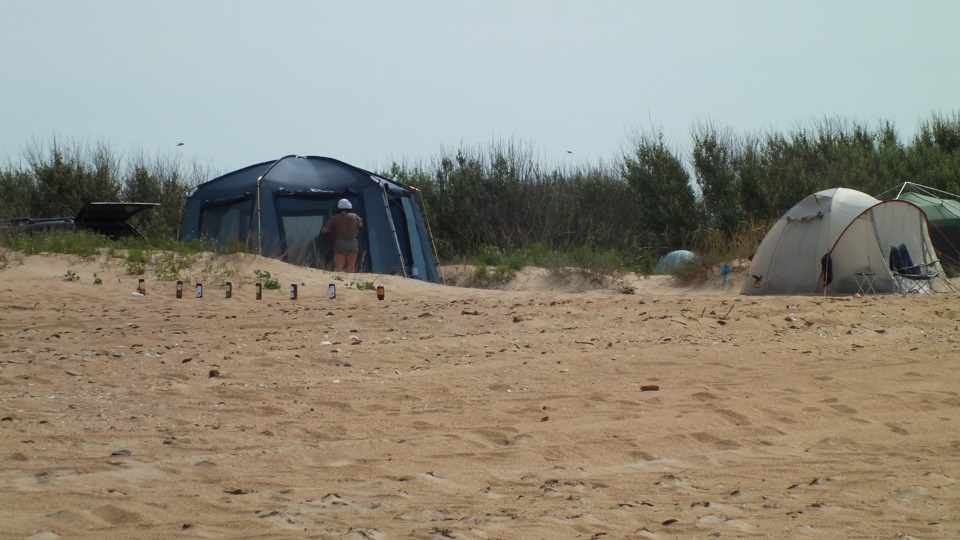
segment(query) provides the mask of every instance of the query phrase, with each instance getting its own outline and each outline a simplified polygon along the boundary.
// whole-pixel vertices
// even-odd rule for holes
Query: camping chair
[[[914,264],[905,243],[898,246],[891,246],[889,263],[896,285],[896,292],[904,296],[910,292],[925,292],[930,293],[934,292],[932,285],[935,278],[939,277],[940,273],[936,266],[937,260],[928,263]]]

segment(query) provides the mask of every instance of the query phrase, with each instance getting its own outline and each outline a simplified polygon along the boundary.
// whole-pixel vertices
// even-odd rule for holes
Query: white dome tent
[[[943,276],[942,269],[936,261],[925,214],[914,204],[900,200],[881,201],[861,192],[843,188],[835,188],[810,195],[791,208],[769,231],[754,254],[741,294],[801,294],[805,293],[854,294],[863,290],[865,277],[869,278],[870,292],[891,293],[899,289],[890,264],[890,250],[903,245],[917,265],[928,265],[936,275]],[[952,290],[944,278],[931,283],[931,290],[945,292]]]

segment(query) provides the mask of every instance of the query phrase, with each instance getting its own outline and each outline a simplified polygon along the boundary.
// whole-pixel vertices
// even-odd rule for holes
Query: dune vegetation
[[[876,195],[906,180],[954,193],[960,192],[960,114],[935,114],[920,124],[911,138],[903,141],[891,122],[863,123],[832,118],[788,131],[740,134],[713,124],[695,124],[687,142],[669,142],[658,129],[636,135],[623,155],[612,163],[543,164],[533,145],[511,142],[458,148],[415,163],[395,163],[379,173],[419,189],[441,262],[475,263],[480,277],[495,282],[528,265],[558,268],[576,266],[609,275],[625,272],[649,273],[661,255],[678,248],[698,252],[698,262],[677,272],[682,279],[701,276],[722,261],[743,259],[753,251],[772,221],[805,196],[822,189],[845,187]],[[87,144],[57,138],[28,148],[17,163],[10,162],[0,170],[0,218],[70,216],[91,201],[159,202],[162,206],[139,226],[153,250],[177,242],[184,200],[194,186],[223,173],[175,157],[121,156],[106,143]]]

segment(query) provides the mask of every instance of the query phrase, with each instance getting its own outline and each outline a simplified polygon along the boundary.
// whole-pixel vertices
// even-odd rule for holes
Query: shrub
[[[160,253],[155,257],[154,270],[155,277],[160,281],[173,281],[181,278],[182,271],[190,268],[196,263],[197,255],[193,253],[183,253],[166,251]]]
[[[130,249],[127,254],[125,261],[125,267],[129,275],[143,275],[150,261],[148,255],[139,249]]]
[[[252,253],[253,251],[243,242],[238,239],[232,238],[228,241],[226,248],[220,252],[227,254],[246,253]]]
[[[107,242],[105,238],[89,231],[53,230],[18,236],[10,236],[7,240],[11,249],[30,255],[45,253],[57,253],[75,256],[84,261],[95,260],[99,254],[99,248]]]
[[[261,282],[264,288],[270,290],[280,290],[281,285],[278,279],[272,276],[270,272],[257,269],[254,271],[254,275],[257,280]]]
[[[372,281],[367,281],[365,282],[350,282],[347,286],[348,288],[352,287],[358,290],[376,290],[376,284]]]
[[[516,272],[504,265],[495,265],[492,270],[485,264],[481,263],[476,265],[475,264],[472,280],[467,286],[480,287],[494,287],[508,282],[512,280],[516,277]]]

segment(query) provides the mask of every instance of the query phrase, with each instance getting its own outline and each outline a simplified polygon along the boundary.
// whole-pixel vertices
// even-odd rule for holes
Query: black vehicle
[[[136,215],[159,207],[160,203],[108,202],[92,202],[83,207],[75,217],[45,218],[16,218],[0,221],[0,233],[13,234],[31,234],[36,232],[54,230],[89,230],[105,236],[113,240],[131,236],[143,238],[142,233],[128,221]]]

